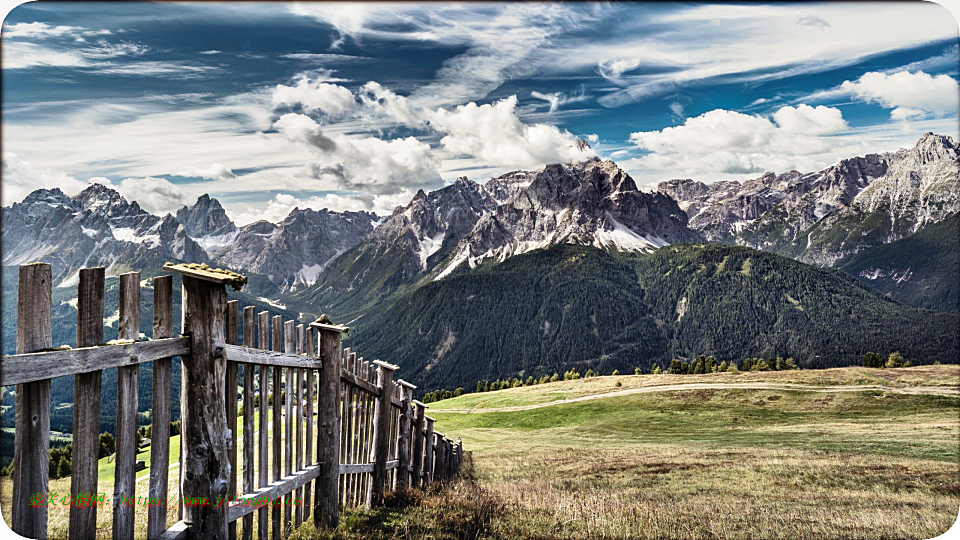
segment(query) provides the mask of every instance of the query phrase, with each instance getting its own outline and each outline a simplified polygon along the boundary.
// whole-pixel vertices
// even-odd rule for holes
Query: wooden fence
[[[181,433],[178,521],[168,528],[167,503],[147,507],[146,536],[149,540],[198,539],[279,539],[311,517],[318,528],[337,528],[341,508],[380,505],[386,490],[422,486],[458,475],[463,447],[435,431],[424,404],[412,399],[415,386],[393,378],[397,367],[378,360],[369,363],[341,345],[342,326],[321,322],[303,325],[227,301],[226,286],[245,283],[240,275],[189,265],[168,265],[164,269],[182,275],[183,335],[172,336],[172,276],[154,277],[153,339],[140,338],[140,276],[137,271],[120,275],[119,340],[103,345],[104,268],[81,269],[77,305],[77,349],[52,350],[51,267],[43,262],[20,266],[16,355],[2,357],[0,386],[16,385],[16,421],[11,528],[28,538],[48,538],[46,499],[49,494],[50,382],[54,377],[75,376],[75,387],[69,539],[96,537],[98,504],[76,504],[97,493],[101,374],[105,368],[118,369],[115,473],[111,538],[118,540],[135,538],[138,365],[153,361],[151,460],[147,497],[166,501],[168,489],[172,357],[181,357]],[[242,442],[238,436],[238,378],[242,369]]]

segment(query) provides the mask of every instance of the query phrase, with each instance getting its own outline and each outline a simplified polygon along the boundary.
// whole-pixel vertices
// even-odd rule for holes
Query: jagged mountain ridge
[[[313,284],[324,268],[345,251],[358,243],[373,231],[380,221],[376,214],[364,211],[354,212],[336,212],[325,209],[318,210],[294,208],[282,222],[275,224],[265,221],[259,221],[240,228],[232,237],[228,244],[218,248],[213,254],[214,261],[223,266],[261,274],[281,289],[293,291]]]
[[[101,184],[93,184],[74,197],[68,196],[58,189],[34,191],[21,202],[2,209],[3,266],[10,267],[29,262],[41,261],[52,263],[55,283],[61,286],[76,285],[80,267],[105,266],[111,276],[125,271],[153,268],[172,260],[216,264],[245,272],[264,275],[266,279],[252,280],[253,287],[276,293],[280,290],[306,286],[313,282],[325,264],[366,237],[380,220],[375,214],[368,212],[334,212],[327,210],[295,209],[280,223],[259,222],[239,228],[231,221],[218,201],[204,193],[193,206],[179,208],[176,218],[170,214],[160,217],[146,212],[135,201],[129,202],[115,190]]]
[[[429,194],[420,191],[406,207],[400,207],[363,242],[342,256],[323,273],[316,284],[294,300],[346,315],[359,315],[367,308],[406,287],[412,287],[422,280],[440,280],[460,268],[472,268],[487,258],[502,261],[511,256],[561,243],[596,246],[601,249],[646,252],[671,243],[701,240],[700,235],[687,227],[687,217],[671,198],[659,193],[640,193],[631,177],[612,162],[595,159],[579,163],[550,165],[534,171],[516,171],[491,179],[484,186],[464,178]]]
[[[496,208],[496,202],[481,185],[462,176],[452,184],[429,193],[419,190],[407,206],[398,206],[393,213],[362,242],[334,261],[320,276],[315,285],[297,297],[297,301],[327,309],[334,307],[336,312],[347,312],[374,304],[407,284],[413,283],[448,255],[464,235],[470,232],[481,217]]]
[[[718,182],[709,185],[691,180],[673,180],[659,184],[659,190],[677,199],[690,218],[690,225],[710,241],[734,243],[775,252],[805,262],[822,266],[838,266],[857,253],[874,246],[891,242],[918,231],[924,226],[943,220],[959,210],[960,158],[956,144],[951,137],[927,133],[911,148],[847,159],[816,173],[802,174],[794,170],[781,175],[770,173],[746,182]]]
[[[184,226],[169,214],[161,218],[145,211],[135,202],[127,202],[117,191],[96,183],[73,197],[68,197],[57,188],[36,190],[20,202],[3,209],[2,222],[3,266],[11,266],[38,261],[51,263],[55,282],[62,286],[77,285],[79,268],[104,265],[110,274],[148,265],[161,265],[167,260],[180,260],[194,262],[211,262],[203,248],[188,235]]]

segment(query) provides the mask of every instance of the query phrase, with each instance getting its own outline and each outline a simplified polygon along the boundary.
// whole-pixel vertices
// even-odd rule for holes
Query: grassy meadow
[[[957,517],[960,500],[960,398],[957,393],[960,371],[957,366],[923,366],[903,369],[843,369],[730,374],[613,376],[574,380],[464,396],[430,404],[428,414],[437,419],[436,429],[453,438],[460,436],[470,454],[462,480],[439,490],[394,495],[391,508],[347,514],[338,533],[320,535],[305,527],[294,538],[451,539],[455,538],[580,539],[658,538],[694,539],[809,538],[823,539],[932,538],[949,529]],[[725,388],[665,389],[682,383],[729,385]],[[801,386],[785,388],[740,388],[763,383]],[[629,392],[660,385],[664,391]],[[602,394],[603,398],[568,401]]]

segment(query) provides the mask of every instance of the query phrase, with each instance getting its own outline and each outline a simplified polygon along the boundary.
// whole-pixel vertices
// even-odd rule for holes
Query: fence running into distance
[[[77,349],[52,349],[52,277],[50,264],[34,263],[19,267],[17,354],[3,357],[0,386],[16,385],[16,418],[11,529],[29,538],[48,538],[48,507],[41,502],[49,495],[50,381],[54,377],[75,376],[75,387],[69,539],[95,538],[98,504],[74,504],[86,494],[97,494],[101,379],[103,369],[117,368],[116,452],[111,537],[117,540],[133,539],[135,535],[138,366],[153,361],[151,464],[146,497],[166,501],[169,470],[179,470],[179,521],[168,528],[167,503],[147,506],[147,539],[253,539],[279,539],[312,516],[317,528],[337,528],[341,508],[382,504],[385,490],[422,486],[458,475],[463,447],[435,431],[424,404],[412,399],[414,385],[392,379],[397,367],[381,361],[367,362],[340,344],[344,327],[317,321],[306,326],[247,307],[240,311],[237,301],[227,301],[226,286],[246,282],[241,276],[194,265],[166,265],[165,270],[182,275],[183,335],[172,336],[173,276],[153,277],[153,339],[140,339],[140,276],[137,271],[120,275],[118,341],[103,345],[104,268],[80,270],[77,306]],[[182,358],[180,468],[169,467],[172,357]],[[242,437],[238,438],[238,378],[242,369]]]

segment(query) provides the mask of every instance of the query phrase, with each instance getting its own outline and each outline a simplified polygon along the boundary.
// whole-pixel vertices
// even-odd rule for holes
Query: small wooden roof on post
[[[337,325],[332,323],[328,316],[324,314],[319,317],[314,321],[309,324],[309,327],[321,330],[331,331],[339,333],[344,333],[349,332],[349,327],[341,325]]]
[[[248,281],[247,277],[225,269],[211,268],[207,264],[185,263],[175,264],[168,261],[163,267],[165,271],[193,278],[232,286],[236,290],[240,290]]]

